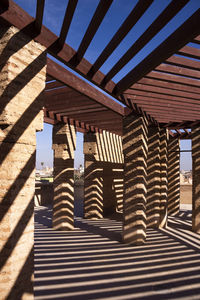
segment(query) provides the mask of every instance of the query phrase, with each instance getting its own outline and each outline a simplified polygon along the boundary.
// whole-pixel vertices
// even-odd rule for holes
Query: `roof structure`
[[[34,19],[13,1],[5,0],[0,3],[1,14],[0,21],[12,24],[46,47],[48,53],[81,76],[81,78],[49,58],[47,62],[47,82],[44,94],[45,102],[45,121],[53,124],[60,121],[74,123],[78,130],[85,130],[98,131],[104,129],[118,134],[122,133],[122,117],[132,111],[138,114],[145,114],[151,123],[175,129],[184,129],[175,134],[186,137],[189,132],[184,130],[200,123],[200,121],[200,35],[200,2],[191,14],[189,10],[183,21],[178,21],[178,26],[170,33],[138,63],[133,65],[132,69],[125,73],[117,83],[112,79],[142,50],[149,47],[149,44],[166,25],[190,4],[192,0],[171,0],[152,21],[146,29],[117,60],[107,73],[103,74],[100,69],[132,29],[146,14],[155,1],[151,0],[140,0],[136,2],[120,27],[115,29],[115,33],[99,55],[93,64],[84,58],[85,54],[108,12],[112,13],[112,0],[100,0],[76,51],[65,43],[77,6],[78,0],[69,0],[66,9],[59,37],[42,25],[45,6],[45,0],[35,0],[36,10],[36,15]]]

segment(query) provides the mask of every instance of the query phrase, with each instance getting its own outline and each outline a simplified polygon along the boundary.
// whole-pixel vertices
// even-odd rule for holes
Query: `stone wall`
[[[13,27],[0,27],[0,94],[1,98],[0,105],[0,212],[0,264],[1,268],[0,283],[1,299],[33,299],[33,237],[34,229],[33,216],[35,184],[35,174],[36,130],[41,130],[43,127],[43,113],[41,112],[43,104],[42,93],[45,87],[46,67],[46,53],[43,47],[29,38],[22,32]]]

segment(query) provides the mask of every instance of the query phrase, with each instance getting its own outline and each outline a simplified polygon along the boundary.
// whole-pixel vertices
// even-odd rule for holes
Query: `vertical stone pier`
[[[85,133],[84,140],[85,168],[85,182],[84,217],[96,219],[106,217],[113,214],[118,210],[122,210],[123,206],[122,204],[123,198],[123,165],[122,142],[121,137],[104,130],[102,133]]]
[[[167,129],[161,127],[160,132],[160,163],[161,161],[160,170],[160,178],[161,182],[160,187],[160,222],[159,227],[162,228],[166,226],[167,224],[167,211],[168,191],[168,176],[167,172],[168,164],[168,151],[167,147],[168,143],[168,133]]]
[[[9,27],[0,27],[0,93],[1,97],[0,104],[0,271],[0,298],[12,300],[21,299],[33,299],[33,274],[34,264],[33,259],[34,211],[35,173],[36,131],[42,130],[43,124],[43,114],[41,110],[43,105],[42,98],[42,92],[45,88],[46,68],[46,55],[44,47],[29,38],[13,26]]]
[[[192,198],[192,230],[197,233],[200,233],[200,127],[196,127],[192,129],[192,169],[193,179]]]
[[[123,143],[124,165],[124,192],[123,225],[123,241],[126,243],[138,245],[144,243],[146,238],[146,193],[147,165],[147,153],[148,149],[147,140],[147,122],[145,118],[141,116],[137,116],[129,115],[124,118],[123,123]]]
[[[74,152],[76,145],[76,134],[75,129],[73,125],[63,124],[56,124],[53,128],[53,145],[52,147],[54,151],[54,181],[53,185],[54,189],[53,212],[53,228],[57,230],[72,230],[74,227]]]
[[[84,218],[91,219],[96,219],[103,218],[103,183],[102,172],[103,168],[98,161],[99,156],[97,150],[97,133],[93,133],[89,132],[84,134],[84,148],[85,162],[84,194]]]
[[[168,214],[171,215],[175,215],[179,212],[180,200],[180,151],[179,138],[177,138],[169,137],[168,148]]]
[[[150,127],[148,131],[148,148],[147,171],[147,203],[146,207],[147,223],[147,227],[152,227],[156,228],[159,227],[160,209],[160,185],[161,181],[160,174],[160,131],[158,127]]]

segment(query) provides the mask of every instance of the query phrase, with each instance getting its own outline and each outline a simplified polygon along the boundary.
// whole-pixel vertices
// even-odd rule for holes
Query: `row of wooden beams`
[[[82,122],[77,121],[71,118],[63,117],[62,118],[59,114],[55,114],[49,113],[49,111],[45,109],[44,110],[44,121],[49,124],[54,125],[60,122],[75,126],[76,130],[79,131],[83,131],[100,132],[102,131],[98,128],[94,126],[90,126],[89,124],[86,124]]]
[[[149,78],[167,82],[172,83],[176,83],[181,84],[186,86],[195,87],[199,88],[199,81],[193,79],[187,78],[181,77],[183,76],[178,76],[167,73],[162,73],[155,71],[151,71],[151,72],[144,76],[144,78]]]
[[[160,65],[164,61],[170,57],[182,47],[189,42],[194,38],[200,33],[199,21],[200,15],[200,9],[199,9],[189,18],[165,40],[132,70],[122,79],[118,83],[115,87],[113,92],[116,96],[123,92],[147,74],[153,69]]]
[[[162,107],[162,108],[167,110],[168,108],[175,109],[178,111],[180,108],[180,112],[182,110],[186,110],[190,112],[196,112],[200,111],[200,103],[192,104],[188,102],[183,103],[185,102],[174,103],[174,101],[167,101],[163,99],[151,98],[145,98],[141,96],[137,96],[137,98],[133,100],[129,99],[133,102],[131,103],[137,103],[137,105],[148,105],[150,109],[150,107]]]
[[[189,59],[183,57],[175,56],[171,56],[171,57],[167,59],[165,63],[170,64],[176,66],[185,67],[189,69],[196,70],[200,71],[200,61]]]
[[[196,93],[194,93],[190,94],[189,92],[177,90],[172,90],[171,91],[170,86],[168,88],[164,87],[159,87],[150,85],[146,85],[139,83],[135,83],[131,88],[127,90],[125,94],[133,94],[133,95],[138,91],[153,92],[151,93],[159,94],[175,96],[186,99],[189,99],[200,100],[200,94]]]
[[[79,64],[84,55],[94,36],[98,29],[113,1],[114,0],[100,0],[99,4],[92,18],[84,36],[75,55],[71,58],[70,63],[72,65],[75,67],[76,66]]]
[[[192,128],[196,126],[200,126],[200,122],[199,120],[195,121],[189,121],[187,120],[183,122],[172,122],[164,123],[160,123],[160,126],[165,128],[172,129],[185,129]]]
[[[135,100],[137,100],[137,96],[141,96],[144,98],[142,99],[147,99],[147,104],[148,102],[148,98],[158,99],[162,99],[166,100],[166,104],[170,99],[170,101],[179,102],[181,105],[181,101],[183,103],[188,102],[196,104],[200,103],[199,102],[198,100],[190,98],[190,100],[187,98],[180,97],[168,95],[163,94],[159,93],[157,93],[149,91],[134,90],[134,92],[126,94],[126,96],[134,101]]]
[[[93,100],[97,102],[111,110],[112,110],[121,115],[125,114],[124,113],[124,108],[119,104],[101,92],[90,85],[86,82],[81,79],[53,61],[51,59],[47,58],[47,74],[51,76],[57,80],[69,86],[73,89]]]
[[[157,79],[149,78],[145,77],[138,81],[139,85],[140,84],[146,85],[163,88],[167,88],[171,90],[172,93],[174,91],[172,90],[179,91],[189,93],[190,93],[190,97],[193,97],[192,93],[200,95],[200,87],[187,86],[183,84],[175,83]],[[131,86],[134,87],[134,86],[135,85]]]
[[[106,75],[101,84],[102,87],[105,87],[108,82],[130,61],[155,35],[181,10],[185,5],[188,1],[188,0],[179,1],[173,0],[148,28],[139,38],[127,51]]]
[[[29,36],[34,39],[41,44],[48,50],[46,51],[66,65],[74,69],[83,76],[85,77],[92,66],[87,60],[83,58],[80,63],[76,69],[71,63],[70,65],[70,60],[75,56],[76,52],[75,50],[65,43],[61,50],[58,42],[60,38],[57,36],[44,26],[42,26],[40,34],[35,26],[35,19],[33,18],[25,11],[12,0],[8,0],[8,6],[3,5],[2,0],[0,3],[1,12],[0,19],[0,23],[11,24],[15,26]],[[92,82],[98,85],[101,82],[105,75],[99,70],[95,75]],[[114,82],[110,81],[107,87],[107,92],[112,91],[115,85]]]
[[[89,71],[87,75],[91,79],[97,71],[104,63],[108,58],[121,42],[128,33],[137,22],[141,16],[142,16],[152,3],[154,1],[150,0],[140,0],[132,10],[128,16],[118,30],[104,49],[95,62]]]
[[[184,67],[170,65],[165,63],[163,63],[161,64],[155,68],[155,70],[160,72],[173,74],[177,75],[191,78],[199,80],[200,78],[200,72],[196,70],[192,70],[188,68]]]

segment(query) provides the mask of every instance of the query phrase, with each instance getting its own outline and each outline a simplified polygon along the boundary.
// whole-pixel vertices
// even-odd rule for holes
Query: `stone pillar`
[[[160,130],[160,157],[161,165],[160,170],[161,174],[160,178],[161,182],[160,189],[160,222],[159,227],[162,228],[166,226],[167,224],[167,211],[168,191],[168,176],[167,172],[168,158],[168,153],[167,149],[168,141],[168,133],[167,129],[163,128],[161,129]]]
[[[138,245],[145,243],[146,233],[146,184],[147,156],[147,122],[145,118],[138,116],[129,115],[123,119],[123,142],[124,164],[124,189],[123,230],[123,239],[125,243],[134,244]]]
[[[169,137],[168,148],[168,215],[174,215],[178,213],[179,213],[180,199],[180,151],[179,138],[177,138]]]
[[[84,143],[85,165],[85,169],[84,173],[85,177],[84,182],[84,218],[92,219],[96,219],[103,218],[103,177],[102,179],[103,173],[103,169],[101,165],[98,160],[99,156],[97,150],[97,134],[93,133],[84,133]]]
[[[46,55],[44,47],[30,39],[22,32],[12,26],[8,28],[1,26],[0,31],[0,93],[1,97],[0,104],[0,223],[0,292],[0,299],[33,299],[33,274],[34,264],[33,259],[34,209],[35,175],[36,130],[41,130],[43,126],[43,114],[41,110],[43,105],[42,98],[42,92],[45,88],[46,68]]]
[[[155,228],[159,227],[160,209],[160,185],[161,181],[160,174],[160,135],[159,128],[157,127],[150,127],[148,131],[148,149],[147,172],[147,202],[146,209],[147,223],[147,227],[155,227]]]
[[[200,233],[200,127],[196,127],[192,129],[192,165],[193,169],[192,170],[193,178],[192,199],[192,230],[195,232]]]
[[[53,212],[53,228],[56,230],[72,230],[74,227],[74,152],[76,145],[76,134],[75,129],[73,125],[63,124],[56,124],[53,128],[53,145],[52,147],[54,151],[54,184],[53,182],[54,189]]]

